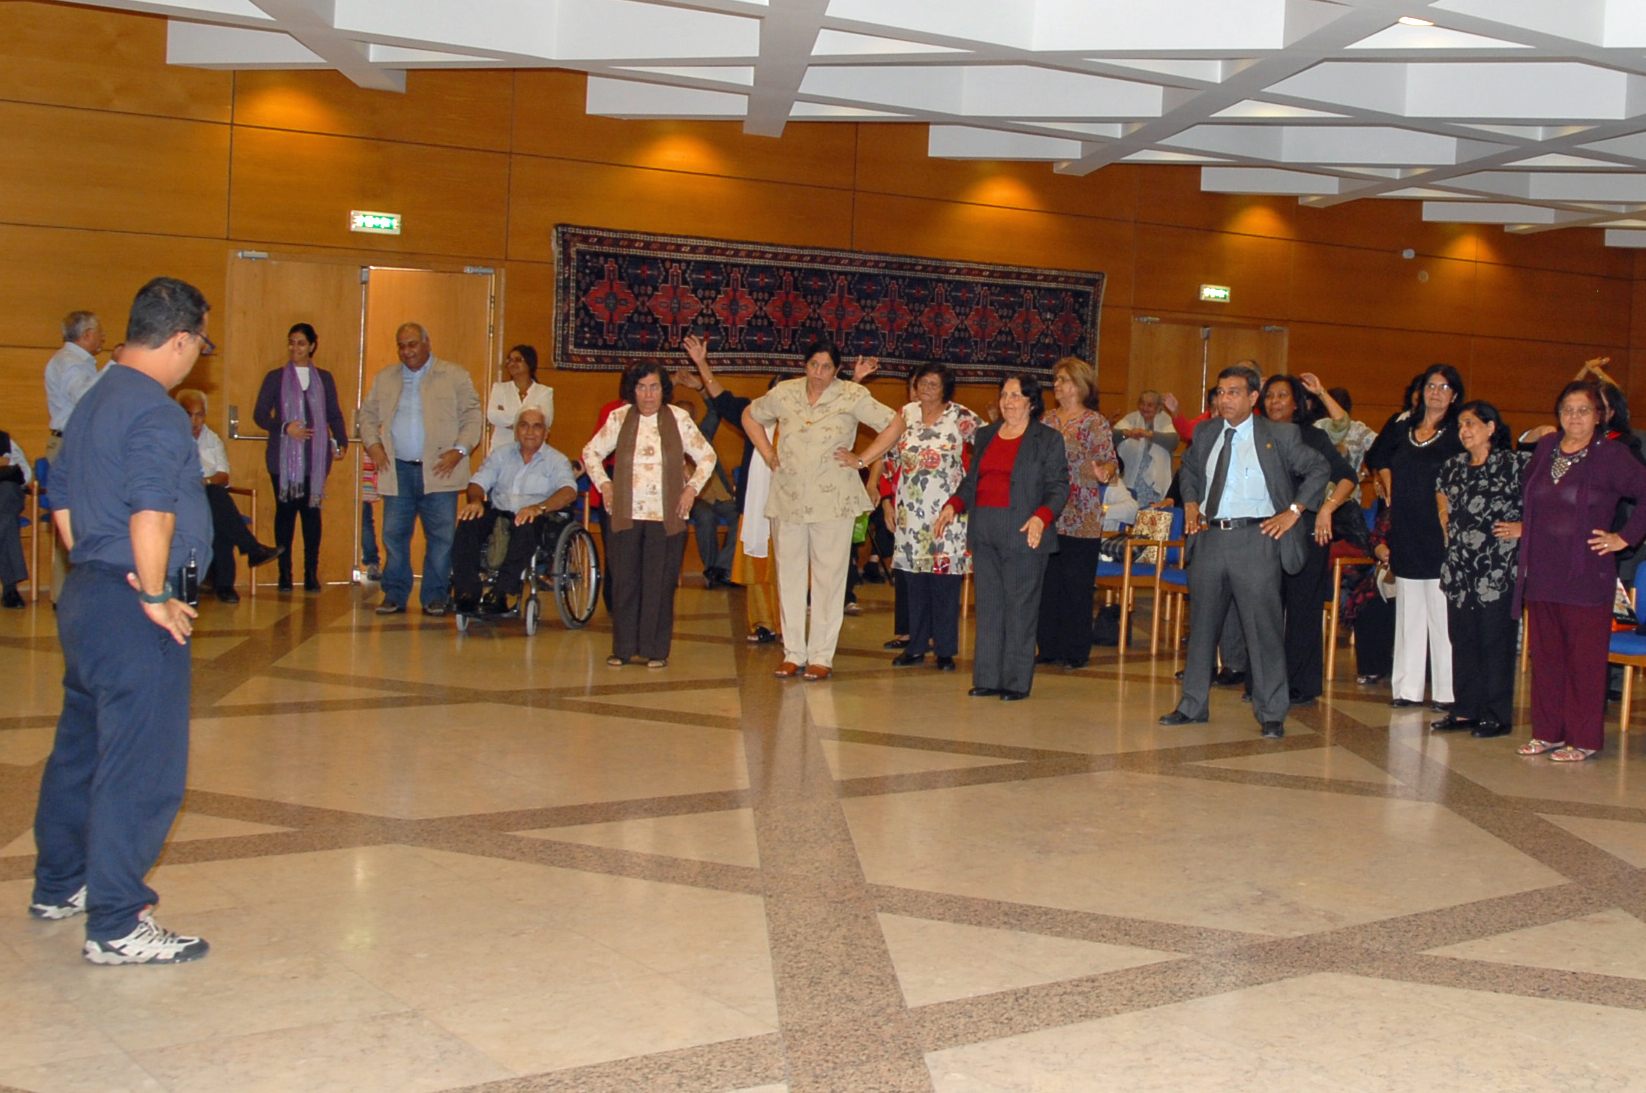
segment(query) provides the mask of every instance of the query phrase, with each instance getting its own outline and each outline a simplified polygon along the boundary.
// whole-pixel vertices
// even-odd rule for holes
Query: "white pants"
[[[1425,656],[1427,651],[1432,702],[1449,704],[1454,700],[1451,647],[1448,632],[1447,603],[1438,580],[1416,580],[1396,577],[1396,620],[1391,682],[1393,698],[1421,702],[1424,696]]]
[[[799,665],[831,667],[843,618],[846,572],[851,550],[854,517],[803,523],[772,519],[773,556],[776,560],[781,619],[786,661]],[[807,605],[808,585],[810,594],[809,628]]]

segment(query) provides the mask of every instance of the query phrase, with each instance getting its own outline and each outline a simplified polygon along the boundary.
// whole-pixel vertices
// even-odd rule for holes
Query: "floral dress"
[[[905,430],[887,457],[897,476],[893,569],[911,572],[961,576],[970,571],[966,514],[956,515],[940,539],[931,530],[946,501],[957,491],[966,472],[962,454],[984,422],[978,415],[961,405],[949,401],[934,425],[924,425],[920,403],[912,402],[902,408]]]
[[[1449,602],[1457,608],[1479,607],[1506,599],[1513,592],[1519,539],[1497,539],[1493,530],[1496,523],[1522,520],[1522,475],[1528,454],[1493,448],[1481,466],[1472,466],[1467,451],[1443,463],[1436,488],[1446,498],[1448,513],[1445,559],[1441,566],[1440,585]]]
[[[1069,498],[1055,526],[1058,535],[1095,539],[1101,537],[1104,515],[1102,486],[1091,470],[1090,463],[1106,464],[1116,459],[1111,426],[1103,414],[1088,410],[1066,421],[1049,412],[1042,420],[1058,429],[1065,440],[1071,483]]]

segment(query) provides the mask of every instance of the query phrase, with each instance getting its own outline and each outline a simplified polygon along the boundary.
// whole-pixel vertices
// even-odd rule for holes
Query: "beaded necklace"
[[[1570,454],[1563,452],[1557,443],[1550,464],[1550,473],[1552,481],[1558,484],[1566,473],[1585,457],[1591,446],[1587,445],[1578,451]]]

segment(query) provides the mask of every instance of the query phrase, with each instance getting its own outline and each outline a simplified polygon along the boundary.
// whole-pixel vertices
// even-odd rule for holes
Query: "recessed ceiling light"
[[[1425,27],[1434,25],[1433,21],[1410,16],[1403,16],[1398,19],[1399,23],[1410,26],[1414,26]]]

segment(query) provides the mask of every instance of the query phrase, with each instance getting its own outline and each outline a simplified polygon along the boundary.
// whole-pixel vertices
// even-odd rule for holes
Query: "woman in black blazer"
[[[940,536],[951,520],[964,516],[969,522],[967,540],[972,556],[977,604],[976,641],[971,695],[1013,701],[1027,697],[1032,686],[1040,598],[1047,557],[1058,549],[1053,525],[1067,501],[1070,486],[1066,449],[1061,433],[1039,422],[1044,406],[1040,382],[1032,375],[1011,375],[999,385],[1001,420],[977,432],[973,459],[961,484],[936,521],[934,533]]]
[[[292,543],[296,523],[301,516],[304,545],[304,590],[320,592],[317,570],[321,532],[321,507],[325,480],[334,459],[346,449],[349,439],[332,374],[311,364],[318,340],[312,325],[297,322],[288,333],[288,362],[265,375],[253,413],[255,423],[269,432],[265,459],[276,497],[275,536],[277,545],[284,548],[278,558],[280,591],[292,590]]]

